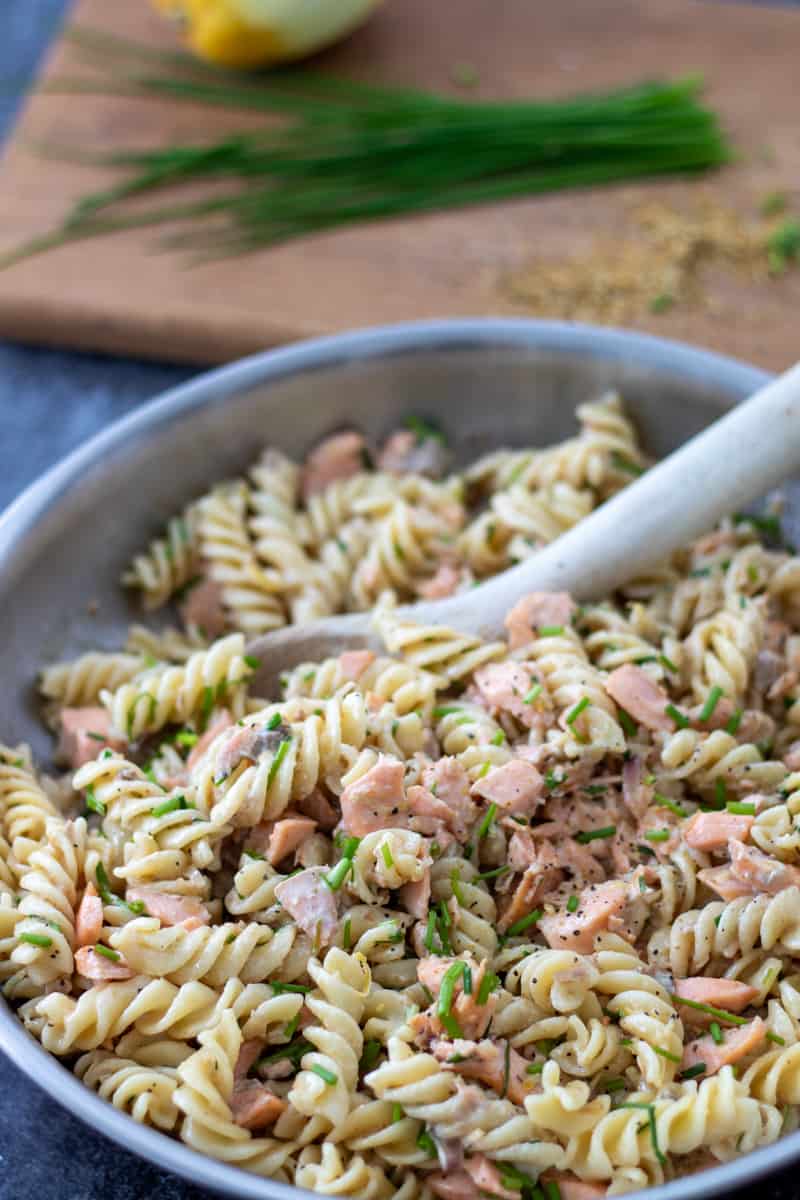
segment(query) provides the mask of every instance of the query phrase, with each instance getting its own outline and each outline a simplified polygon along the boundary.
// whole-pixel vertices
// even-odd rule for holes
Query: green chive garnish
[[[714,1042],[718,1045],[723,1043],[724,1037],[722,1030],[718,1022],[712,1021],[709,1027],[710,1034]]]
[[[727,811],[736,815],[755,815],[756,807],[754,802],[743,802],[727,801]]]
[[[616,826],[612,825],[589,831],[583,831],[575,835],[575,840],[580,844],[587,844],[591,841],[613,837],[616,833]]]
[[[671,992],[670,997],[675,1004],[685,1006],[704,1013],[723,1023],[735,1025],[747,1025],[747,1019],[717,1007],[683,998]]]
[[[677,666],[664,654],[662,653],[658,655],[658,662],[672,673],[677,674],[678,670]]]
[[[396,1102],[392,1106],[392,1124],[399,1123],[404,1117],[402,1106]]]
[[[344,923],[343,930],[343,948],[349,952],[351,948],[351,918],[347,917]]]
[[[288,739],[281,742],[276,751],[269,770],[267,782],[267,787],[271,786],[277,773],[283,759],[288,751],[290,740]]]
[[[258,669],[261,665],[261,661],[258,657],[247,654],[243,656],[245,664],[252,670]]]
[[[625,1080],[621,1078],[611,1078],[605,1082],[604,1086],[606,1091],[612,1093],[620,1090],[624,1090],[626,1086]]]
[[[159,818],[175,811],[196,807],[193,803],[188,803],[184,795],[177,795],[169,798],[165,801],[151,810],[151,816]]]
[[[638,731],[638,726],[630,714],[625,709],[618,707],[617,712],[618,718],[623,730],[628,737],[634,737]]]
[[[183,746],[192,747],[196,745],[199,739],[199,735],[197,733],[187,730],[180,730],[175,736],[175,742]]]
[[[497,811],[497,804],[491,803],[478,828],[477,835],[479,839],[486,836],[495,818]]]
[[[717,807],[721,809],[725,807],[727,803],[727,791],[725,781],[721,778],[717,778],[715,781],[715,799]]]
[[[654,1045],[652,1048],[657,1054],[674,1063],[679,1064],[681,1061],[681,1057],[674,1054],[659,1046]]]
[[[499,729],[493,736],[491,739],[491,744],[497,746],[501,745],[506,741],[506,736],[503,730]]]
[[[311,1065],[310,1070],[317,1074],[327,1085],[335,1085],[338,1081],[338,1077],[336,1074],[320,1064],[315,1063]]]
[[[714,685],[709,692],[698,719],[702,722],[708,721],[715,709],[719,700],[723,695],[723,691],[718,685]]]
[[[460,886],[460,875],[458,869],[454,868],[451,872],[450,876],[451,890],[458,903],[463,907],[466,903],[463,891]]]
[[[581,714],[591,703],[588,697],[584,696],[576,704],[566,718],[566,723],[572,726]]]
[[[633,462],[617,450],[612,450],[611,455],[611,460],[613,464],[617,469],[634,476],[639,476],[644,473],[644,469]]]
[[[486,1005],[490,994],[500,986],[499,976],[488,970],[482,979],[478,990],[477,999],[477,1003],[480,1007]]]
[[[535,683],[524,697],[524,703],[529,704],[533,704],[542,692],[544,686],[540,683]]]
[[[646,830],[644,835],[647,840],[653,842],[663,842],[669,839],[670,835],[670,831],[668,829]]]
[[[579,897],[575,894],[571,894],[567,901],[566,907],[568,912],[572,913],[576,912],[579,906]]]
[[[430,1157],[437,1157],[437,1151],[435,1143],[432,1137],[424,1128],[417,1137],[416,1143],[419,1148],[427,1152]]]
[[[477,880],[488,880],[499,877],[507,873],[512,869],[508,866],[502,866],[497,868],[480,873],[474,877]]]
[[[507,931],[507,936],[512,937],[520,934],[531,925],[537,923],[543,914],[541,909],[536,909],[512,924]]]
[[[673,721],[677,727],[683,729],[688,727],[690,722],[687,716],[683,713],[673,704],[669,703],[665,707],[664,711]]]
[[[112,949],[102,944],[96,943],[93,948],[96,953],[112,961],[116,962],[120,960],[120,954]]]
[[[101,801],[96,798],[95,792],[93,786],[89,786],[85,792],[85,801],[87,809],[105,817],[107,810],[106,805]]]
[[[699,1076],[705,1074],[706,1070],[706,1066],[705,1062],[699,1062],[684,1070],[681,1074],[681,1080],[688,1080]]]
[[[737,708],[734,712],[725,726],[725,731],[732,736],[736,734],[739,728],[743,714],[743,708]]]
[[[373,1068],[380,1055],[381,1047],[380,1042],[375,1039],[369,1039],[364,1043],[361,1060],[359,1066],[360,1072],[365,1073]]]
[[[326,884],[332,891],[336,891],[340,889],[353,866],[351,858],[343,857],[324,878]]]
[[[33,933],[24,932],[19,934],[17,940],[21,942],[27,943],[40,948],[50,948],[53,943],[52,938],[46,935]]]
[[[538,629],[538,637],[548,637],[559,636],[564,633],[564,626],[560,625],[556,625],[552,626],[544,626]]]
[[[266,731],[274,731],[281,723],[281,715],[278,711],[272,714],[272,715],[266,725]]]
[[[625,1102],[618,1107],[622,1108],[639,1109],[647,1112],[652,1146],[657,1159],[663,1166],[667,1161],[658,1144],[657,1130],[655,1116],[655,1108],[653,1104],[636,1102]]]
[[[390,846],[387,841],[381,844],[381,851],[382,857],[387,868],[390,869],[394,866],[394,861]]]
[[[659,793],[654,793],[653,800],[655,805],[666,808],[674,814],[682,818],[688,816],[688,811],[680,805]]]

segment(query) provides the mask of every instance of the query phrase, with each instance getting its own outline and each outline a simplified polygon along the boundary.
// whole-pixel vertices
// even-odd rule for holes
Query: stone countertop
[[[163,389],[191,377],[190,369],[50,351],[0,343],[0,409],[4,452],[0,483],[0,510],[43,471],[98,430]],[[202,1200],[203,1192],[125,1152],[66,1112],[0,1055],[0,1200],[167,1200]],[[25,87],[49,41],[67,11],[70,0],[5,0],[3,37],[0,41],[0,78],[13,84],[0,90],[0,138],[11,123]],[[726,1200],[795,1200],[800,1192],[795,1168],[730,1196]]]

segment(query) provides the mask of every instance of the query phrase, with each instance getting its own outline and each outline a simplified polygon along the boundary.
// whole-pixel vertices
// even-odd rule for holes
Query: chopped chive
[[[544,1181],[544,1188],[546,1200],[561,1200],[561,1193],[559,1185],[556,1180]]]
[[[699,1062],[686,1069],[681,1073],[681,1080],[688,1080],[699,1076],[705,1074],[706,1070],[706,1066],[705,1062]]]
[[[677,727],[683,729],[688,727],[690,722],[687,716],[683,713],[672,703],[668,703],[665,707],[664,711],[673,721]]]
[[[338,1081],[338,1077],[336,1074],[320,1064],[316,1063],[311,1065],[310,1070],[316,1074],[328,1085],[335,1085]]]
[[[180,730],[175,736],[175,742],[183,746],[192,747],[196,745],[199,739],[199,735],[197,733],[187,730]]]
[[[343,857],[324,878],[325,883],[333,891],[339,891],[349,873],[353,868],[352,859]]]
[[[85,792],[85,801],[87,809],[96,813],[102,816],[106,815],[107,809],[105,804],[96,798],[94,787],[90,785]]]
[[[723,691],[718,685],[714,685],[709,692],[698,719],[702,722],[707,722],[712,715],[716,707],[718,702],[723,695]]]
[[[655,1045],[651,1047],[657,1054],[666,1059],[677,1064],[681,1063],[681,1057],[672,1053],[661,1047]]]
[[[54,941],[48,935],[24,932],[18,935],[17,940],[21,942],[27,943],[40,948],[48,948],[52,946]]]
[[[618,469],[634,476],[639,476],[644,473],[644,469],[625,456],[617,450],[612,450],[611,455],[611,460],[614,466]]]
[[[261,665],[261,659],[252,655],[247,654],[243,656],[245,664],[252,670],[258,669]]]
[[[747,1019],[720,1008],[684,998],[674,993],[670,993],[670,999],[678,1005],[682,1005],[707,1014],[721,1022],[734,1025],[747,1025]]]
[[[647,840],[653,842],[663,842],[669,839],[670,835],[670,831],[667,829],[659,829],[657,830],[649,830],[645,831],[644,835]]]
[[[491,765],[489,761],[483,762],[483,764],[478,774],[477,778],[482,778],[486,776],[489,772],[491,768]]]
[[[572,894],[568,899],[566,906],[567,911],[570,913],[576,912],[579,906],[579,899],[576,894]]]
[[[267,787],[271,786],[290,744],[290,740],[288,739],[280,743],[276,751],[269,770],[267,782]]]
[[[287,1059],[297,1064],[303,1055],[314,1048],[311,1043],[302,1038],[292,1045],[285,1046],[270,1054],[260,1057],[256,1065],[259,1066],[266,1066]]]
[[[507,931],[507,936],[512,937],[520,934],[531,925],[537,923],[543,914],[541,909],[536,909],[512,924]]]
[[[187,802],[186,798],[183,794],[170,797],[162,803],[150,810],[153,817],[159,818],[175,811],[196,807],[193,803]]]
[[[450,877],[451,889],[454,896],[459,904],[464,907],[466,903],[463,891],[460,886],[460,875],[458,869],[454,868],[451,872]]]
[[[281,723],[281,715],[279,712],[275,712],[270,718],[266,725],[266,731],[274,731]]]
[[[658,662],[673,674],[678,674],[678,668],[671,659],[662,653],[658,655]]]
[[[587,785],[584,789],[589,795],[594,796],[603,794],[607,791],[605,785]]]
[[[786,1045],[785,1039],[777,1035],[770,1031],[765,1034],[766,1040],[771,1042],[782,1046]]]
[[[284,1030],[284,1035],[290,1040],[293,1038],[299,1026],[300,1018],[300,1011],[285,1025]]]
[[[403,1120],[404,1115],[402,1106],[395,1101],[392,1106],[392,1124],[396,1124]]]
[[[487,835],[497,813],[497,804],[491,803],[477,830],[477,837],[480,839]]]
[[[719,809],[726,807],[727,801],[727,791],[725,781],[721,778],[717,778],[715,781],[715,802]]]
[[[530,1063],[526,1068],[526,1074],[537,1075],[542,1073],[545,1064],[541,1062]]]
[[[617,711],[619,722],[625,733],[628,737],[634,737],[638,731],[638,726],[630,714],[623,707],[618,707]]]
[[[626,1086],[625,1080],[617,1077],[616,1078],[612,1078],[606,1081],[604,1086],[606,1091],[612,1093],[620,1090],[624,1090]]]
[[[207,725],[208,719],[214,705],[214,689],[207,685],[203,690],[201,705],[200,720],[200,728],[204,731]]]
[[[652,1146],[656,1157],[660,1164],[664,1165],[667,1161],[659,1146],[655,1116],[655,1106],[651,1103],[631,1102],[622,1103],[619,1107],[622,1108],[639,1109],[647,1112]]]
[[[552,768],[547,770],[545,777],[545,785],[548,791],[552,791],[564,781],[563,778],[556,777],[555,773]]]
[[[678,817],[685,817],[688,815],[688,811],[680,805],[659,793],[654,793],[653,802],[658,806],[666,808]]]
[[[381,844],[381,851],[382,857],[387,868],[390,869],[394,866],[394,861],[390,846],[387,841]]]
[[[443,977],[440,989],[436,1012],[442,1023],[449,1032],[451,1025],[458,1028],[458,1023],[451,1016],[451,1011],[456,984],[462,977],[465,965],[462,960],[458,960],[449,966]],[[451,1036],[463,1037],[462,1032]]]
[[[501,1098],[507,1097],[510,1075],[510,1049],[511,1051],[510,1040],[505,1039],[504,1056],[503,1087],[501,1093]]]
[[[120,960],[120,954],[114,950],[100,943],[96,943],[93,948],[96,953],[112,961],[116,962]]]
[[[575,835],[575,840],[580,844],[587,844],[591,841],[613,837],[616,833],[616,825],[612,825],[589,831],[583,831]]]
[[[433,716],[438,719],[454,713],[462,712],[462,706],[456,705],[448,705],[434,708],[433,712]]]
[[[477,999],[477,1003],[480,1007],[486,1005],[490,994],[500,986],[499,976],[489,970],[483,977],[478,990]]]
[[[272,989],[275,995],[286,993],[307,994],[312,990],[310,986],[290,983],[284,983],[277,981],[270,981],[269,985]]]
[[[87,732],[87,736],[92,739],[99,742],[104,743],[106,742],[106,737],[101,733],[89,730]]]
[[[724,1037],[722,1030],[718,1022],[712,1021],[709,1027],[710,1034],[715,1044],[719,1045],[723,1043]]]
[[[574,724],[577,719],[586,708],[588,708],[591,702],[588,697],[584,696],[576,704],[566,718],[566,723],[570,726]]]
[[[744,709],[736,708],[732,717],[724,729],[728,733],[733,737],[734,733],[738,733],[741,722],[742,715],[744,715]]]
[[[419,1134],[415,1142],[419,1148],[427,1152],[430,1157],[437,1157],[437,1152],[436,1145],[430,1133],[423,1129]]]
[[[496,746],[500,746],[504,743],[506,739],[506,735],[502,729],[498,729],[498,730],[494,735],[491,740],[491,744]]]
[[[474,877],[477,880],[487,880],[499,877],[507,873],[512,869],[506,865],[480,873]]]
[[[539,628],[537,632],[539,637],[548,637],[559,636],[564,633],[564,625],[554,625],[552,626],[543,626]]]
[[[266,861],[264,855],[259,852],[245,847],[243,850],[243,854],[252,859],[258,861]]]
[[[369,1039],[364,1044],[361,1058],[359,1068],[362,1073],[372,1069],[380,1055],[381,1045],[379,1041],[375,1039]]]
[[[465,995],[471,995],[473,990],[472,971],[468,964],[465,964],[463,974],[463,990]]]
[[[524,704],[533,704],[542,692],[544,686],[540,683],[537,683],[532,686],[530,690],[523,699]]]
[[[434,953],[434,944],[433,939],[436,928],[437,915],[435,911],[431,910],[428,915],[426,930],[424,937],[424,944],[429,953]]]
[[[343,930],[343,948],[349,952],[351,948],[351,927],[352,923],[350,917],[347,917],[344,923]]]
[[[420,983],[419,985],[428,1002],[429,1005],[434,1003],[434,996],[430,989],[425,985]]]

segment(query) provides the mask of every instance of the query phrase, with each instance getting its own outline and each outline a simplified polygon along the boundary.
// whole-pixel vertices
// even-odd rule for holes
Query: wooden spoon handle
[[[710,529],[720,518],[749,504],[786,479],[800,466],[800,363],[756,393],[631,484],[548,547],[472,591],[435,604],[418,605],[407,611],[414,620],[446,623],[492,635],[500,634],[505,613],[522,595],[535,590],[567,590],[578,599],[598,598],[668,558],[675,550]]]

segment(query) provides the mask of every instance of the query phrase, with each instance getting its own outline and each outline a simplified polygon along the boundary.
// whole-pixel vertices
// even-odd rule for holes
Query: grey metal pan
[[[765,373],[730,359],[642,335],[560,323],[502,320],[456,320],[374,329],[313,341],[259,355],[205,375],[166,394],[102,432],[33,484],[0,518],[0,598],[3,686],[0,696],[0,735],[5,742],[28,740],[41,761],[47,761],[51,746],[37,719],[33,683],[40,663],[93,646],[115,647],[134,615],[116,583],[125,564],[176,509],[220,477],[239,472],[266,441],[298,455],[327,430],[352,422],[379,437],[410,410],[439,421],[462,463],[495,446],[552,442],[571,432],[575,405],[609,387],[620,387],[649,451],[662,456],[766,381]],[[292,1200],[299,1191],[205,1158],[165,1135],[142,1127],[87,1090],[26,1033],[4,1002],[0,1002],[0,1048],[56,1101],[123,1146],[199,1185],[232,1197]],[[770,1147],[723,1166],[650,1191],[649,1200],[681,1200],[721,1194],[800,1158],[800,1131]]]

